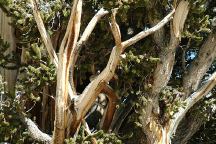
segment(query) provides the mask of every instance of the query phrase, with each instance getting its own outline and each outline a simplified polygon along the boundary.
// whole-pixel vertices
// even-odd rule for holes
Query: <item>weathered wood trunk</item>
[[[10,46],[8,50],[7,50],[5,54],[8,54],[12,52],[12,51],[16,51],[16,47],[14,31],[13,27],[9,24],[11,21],[12,20],[8,17],[7,17],[6,13],[4,13],[0,8],[0,34],[1,38],[2,38],[10,44]],[[17,70],[11,70],[0,68],[1,75],[3,76],[4,80],[5,82],[6,80],[5,91],[6,91],[11,95],[15,95],[15,86],[17,74]],[[9,64],[8,66],[13,66],[13,64]]]

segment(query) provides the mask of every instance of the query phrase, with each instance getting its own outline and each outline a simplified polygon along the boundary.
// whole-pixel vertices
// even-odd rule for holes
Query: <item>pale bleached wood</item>
[[[28,133],[31,137],[32,138],[37,141],[40,142],[47,144],[50,144],[51,142],[51,136],[50,136],[47,134],[42,132],[34,122],[30,119],[26,117],[21,114],[20,116],[22,121],[24,124],[25,125],[26,125]]]
[[[50,37],[47,32],[45,28],[44,24],[39,11],[38,9],[37,2],[36,4],[35,0],[29,0],[31,4],[33,12],[34,17],[39,31],[41,35],[41,37],[48,52],[51,59],[53,63],[57,68],[58,65],[58,59],[53,47]]]
[[[55,51],[54,50],[51,39],[50,38],[50,37],[46,31],[43,21],[40,15],[40,13],[37,6],[36,2],[33,0],[29,0],[31,4],[33,12],[34,18],[37,24],[38,29],[40,33],[41,37],[46,49],[47,49],[49,55],[51,60],[57,69],[58,66],[58,58]],[[69,83],[68,85],[68,92],[71,100],[74,99],[76,99],[76,96],[73,95],[73,92],[71,87]],[[65,36],[62,42],[63,44],[64,39],[68,38],[66,37],[68,36]],[[64,35],[67,35],[67,31],[66,34]]]
[[[168,15],[161,20],[158,24],[151,28],[147,30],[145,30],[137,34],[131,38],[127,40],[122,43],[123,47],[123,50],[128,47],[134,44],[145,37],[153,33],[161,28],[168,22],[172,19],[172,15],[174,14],[175,10],[174,8]]]
[[[71,58],[71,54],[76,45],[79,34],[80,25],[82,8],[82,0],[74,0],[73,2],[73,6],[71,12],[70,19],[67,28],[65,36],[63,40],[66,39],[65,43],[64,45],[64,40],[62,44],[61,44],[59,56],[59,62],[57,72],[57,82],[56,93],[55,110],[55,114],[54,131],[52,139],[52,143],[56,144],[60,144],[64,143],[65,135],[65,131],[67,126],[68,120],[67,116],[69,111],[67,111],[68,103],[68,87],[69,71]]]
[[[74,92],[75,90],[74,77],[73,78],[74,74],[74,68],[77,61],[78,56],[80,51],[81,51],[82,46],[86,43],[89,38],[90,35],[94,29],[99,20],[105,15],[108,14],[108,11],[107,11],[102,8],[95,14],[95,15],[88,24],[83,33],[77,44],[77,45],[74,49],[71,56],[71,79],[70,79],[73,90]]]

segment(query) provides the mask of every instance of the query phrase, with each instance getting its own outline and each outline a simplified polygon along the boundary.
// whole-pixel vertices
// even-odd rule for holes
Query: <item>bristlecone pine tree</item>
[[[0,142],[19,143],[35,143],[70,144],[74,143],[111,144],[125,143],[132,144],[158,144],[215,143],[215,130],[202,128],[201,132],[195,133],[207,122],[206,126],[215,128],[215,97],[216,73],[215,68],[216,46],[216,0],[70,0],[0,0],[0,66],[1,70],[0,85],[1,96],[0,111]],[[196,133],[196,138],[192,136]]]

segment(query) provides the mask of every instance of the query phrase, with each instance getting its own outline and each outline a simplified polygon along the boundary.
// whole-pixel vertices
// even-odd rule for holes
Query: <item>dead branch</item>
[[[127,40],[122,43],[123,49],[123,51],[128,47],[134,44],[145,37],[155,32],[161,28],[168,22],[172,19],[172,15],[174,14],[175,10],[174,8],[168,15],[161,20],[158,24],[151,28],[147,30],[141,32],[131,38]]]
[[[74,73],[74,69],[79,53],[80,52],[83,45],[84,44],[85,44],[93,30],[98,22],[104,15],[108,14],[108,11],[107,11],[102,8],[95,14],[95,15],[91,20],[85,29],[79,41],[78,42],[76,48],[75,46],[73,53],[72,51],[71,60],[71,79],[72,77],[71,81],[70,79],[72,87],[74,90],[72,91],[75,91],[75,86],[74,83],[73,77]]]
[[[57,68],[58,65],[58,59],[53,47],[50,37],[47,33],[42,19],[40,15],[40,13],[38,9],[38,7],[35,1],[36,0],[30,0],[30,1],[32,8],[34,17],[39,31],[41,35],[41,37],[44,43],[50,57],[52,61]]]
[[[174,12],[174,10],[169,14],[158,24],[154,27],[148,30],[141,32],[128,40],[122,43],[121,42],[121,34],[119,30],[118,26],[115,20],[114,15],[115,15],[113,11],[111,26],[111,28],[115,41],[116,45],[113,49],[106,67],[105,68],[85,89],[78,99],[78,101],[76,105],[77,115],[77,119],[73,121],[73,126],[71,127],[72,133],[73,135],[75,131],[80,122],[87,112],[103,88],[103,85],[108,83],[107,82],[113,77],[114,73],[119,61],[119,57],[126,47],[128,47],[133,44],[137,42],[143,38],[151,34],[162,27],[163,26],[170,20],[172,15]]]
[[[71,58],[71,54],[75,46],[79,35],[80,23],[82,7],[82,0],[74,0],[73,3],[73,7],[71,11],[71,15],[70,18],[65,35],[62,42],[60,49],[59,60],[59,65],[57,71],[57,81],[55,111],[55,117],[54,130],[52,142],[56,144],[60,144],[64,143],[65,135],[65,129],[68,121],[67,116],[66,110],[68,105],[68,85],[69,71]]]
[[[22,114],[20,114],[21,119],[24,124],[24,126],[25,124],[28,131],[28,133],[31,137],[32,138],[35,140],[39,141],[37,142],[42,142],[48,144],[52,143],[51,142],[51,136],[50,136],[45,133],[44,133],[40,130],[39,129],[37,125],[30,119],[26,117]]]
[[[36,3],[35,0],[30,0],[30,4],[31,2],[34,18],[35,20],[39,31],[44,44],[45,44],[45,46],[47,50],[51,60],[57,69],[58,65],[58,58],[55,51],[54,50],[51,39],[50,38],[50,37],[46,31],[44,24],[39,11]],[[71,87],[68,83],[68,92],[71,100],[75,98],[72,91]]]
[[[107,65],[103,71],[86,87],[84,91],[80,96],[77,103],[76,107],[77,111],[77,118],[73,123],[72,130],[72,134],[73,134],[81,120],[85,115],[101,91],[104,85],[105,84],[113,77],[115,70],[119,62],[119,60],[122,48],[121,43],[121,34],[119,30],[118,26],[115,20],[115,12],[116,14],[115,10],[112,14],[111,27],[111,29],[113,33],[117,47],[114,47],[112,51],[108,62]]]

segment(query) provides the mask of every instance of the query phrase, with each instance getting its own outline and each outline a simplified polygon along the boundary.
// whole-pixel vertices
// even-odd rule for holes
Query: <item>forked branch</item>
[[[119,62],[119,57],[126,47],[128,47],[133,44],[137,42],[143,38],[153,33],[157,30],[158,30],[163,26],[171,19],[172,15],[174,12],[174,10],[169,14],[158,24],[152,28],[146,31],[141,32],[130,39],[122,43],[121,40],[121,34],[118,26],[115,19],[115,15],[116,11],[114,10],[112,14],[111,21],[111,29],[115,40],[116,46],[114,47],[113,48],[108,62],[107,65],[103,71],[88,85],[78,99],[78,101],[76,105],[77,115],[77,119],[72,123],[74,124],[71,128],[73,134],[78,126],[80,122],[92,105],[103,88],[103,85],[110,81],[110,80],[113,76],[116,68]]]
[[[71,81],[71,86],[72,84],[73,91],[75,91],[74,78],[73,80],[74,73],[74,69],[79,53],[80,52],[83,45],[85,44],[93,30],[98,22],[104,15],[108,14],[108,11],[107,11],[102,8],[95,14],[95,15],[88,24],[83,33],[77,44],[72,53],[71,58],[71,78],[73,78],[69,81]]]

